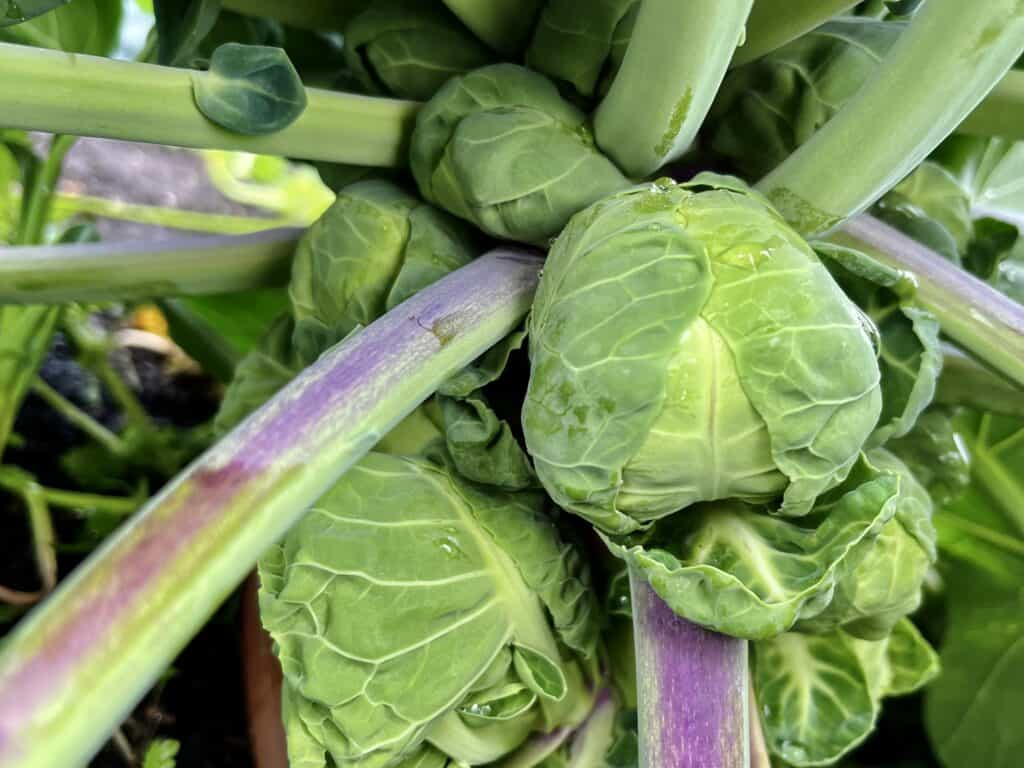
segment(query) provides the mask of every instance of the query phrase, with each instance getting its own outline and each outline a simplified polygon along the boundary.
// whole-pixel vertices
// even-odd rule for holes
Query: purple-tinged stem
[[[630,568],[637,671],[640,768],[749,768],[748,681],[747,641],[709,631],[676,615],[642,577]]]
[[[335,347],[174,479],[63,583],[56,592],[6,638],[0,656],[0,767],[5,768],[67,768],[84,764],[262,554],[353,464],[444,381],[513,329],[529,309],[538,279],[541,259],[521,251],[498,249],[440,280]]]
[[[1024,307],[894,228],[871,216],[859,215],[845,222],[841,228],[828,236],[829,241],[863,251],[884,264],[911,274],[916,284],[915,300],[938,318],[943,332],[974,356],[1024,387]]]

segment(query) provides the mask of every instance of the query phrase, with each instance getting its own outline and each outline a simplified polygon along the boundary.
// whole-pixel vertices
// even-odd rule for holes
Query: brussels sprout
[[[703,174],[687,185],[669,181],[633,188],[597,203],[574,217],[550,250],[529,323],[531,375],[522,415],[526,441],[540,479],[556,501],[611,534],[628,533],[697,502],[727,499],[766,503],[782,495],[782,515],[806,515],[818,495],[844,480],[876,423],[881,410],[880,375],[871,338],[860,311],[845,296],[810,248],[761,197],[736,180]]]
[[[545,514],[542,494],[484,493],[432,462],[371,453],[351,470],[260,563],[262,621],[272,636],[284,675],[285,720],[293,766],[369,766],[444,765],[446,760],[473,765],[493,761],[517,749],[534,732],[578,725],[590,710],[593,696],[584,677],[596,657],[598,614],[586,563]]]
[[[496,64],[449,80],[419,113],[412,138],[410,165],[423,196],[497,237],[544,245],[558,233],[573,212],[629,184],[619,169],[596,148],[583,113],[562,99],[554,85],[540,74],[512,64]]]
[[[568,83],[582,96],[590,97],[606,91],[620,65],[630,38],[639,7],[639,0],[548,0],[542,10],[526,55],[526,64],[556,80]]]
[[[335,203],[314,223],[298,245],[289,289],[295,318],[294,343],[300,362],[306,366],[332,345],[361,325],[366,325],[425,286],[473,259],[479,253],[472,231],[462,223],[415,198],[392,183],[380,180],[359,181],[341,190]]]
[[[896,473],[901,481],[895,516],[883,526],[877,536],[866,538],[857,544],[837,570],[835,593],[827,608],[820,614],[798,625],[798,629],[810,632],[828,632],[840,628],[852,635],[869,640],[883,639],[901,618],[917,609],[920,603],[922,585],[926,572],[936,559],[936,533],[931,521],[932,503],[930,496],[902,462],[888,451],[877,449],[869,453],[869,460],[878,467]]]
[[[711,145],[714,150],[732,159],[737,168],[752,179],[759,178],[773,169],[828,121],[871,75],[905,28],[905,23],[865,18],[837,18],[760,59],[736,69],[725,78],[709,117]]]
[[[344,33],[346,62],[369,92],[385,92],[402,98],[427,100],[451,77],[485,65],[493,61],[494,55],[468,31],[455,16],[442,5],[425,3],[420,0],[379,0],[348,22]]]

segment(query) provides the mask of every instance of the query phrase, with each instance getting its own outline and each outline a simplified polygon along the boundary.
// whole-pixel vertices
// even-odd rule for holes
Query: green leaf
[[[885,446],[904,462],[914,476],[926,489],[937,505],[943,505],[958,496],[970,481],[969,457],[965,449],[961,438],[954,428],[952,411],[946,407],[932,406],[921,415],[910,432],[902,438],[892,440]]]
[[[863,253],[825,243],[815,243],[818,254],[828,257],[826,263],[841,288],[869,317],[877,331],[879,367],[881,375],[882,410],[878,424],[869,441],[869,446],[884,445],[889,439],[901,437],[910,431],[934,396],[943,357],[939,341],[939,324],[934,315],[912,304],[913,284],[910,276],[880,264]]]
[[[157,63],[169,66],[189,67],[193,66],[200,45],[214,27],[221,9],[221,0],[154,0],[155,28],[157,36]]]
[[[106,56],[114,50],[118,42],[122,12],[122,0],[72,0],[48,13],[16,26],[4,28],[0,21],[0,41],[93,55]]]
[[[550,729],[580,719],[589,699],[577,658],[567,648],[588,647],[593,655],[598,620],[584,560],[572,554],[542,510],[542,495],[483,493],[430,462],[371,453],[344,476],[260,563],[262,621],[274,638],[285,678],[286,722],[293,765],[341,764],[389,765],[404,759],[427,760],[428,744],[457,761],[488,762],[517,747],[534,728]],[[508,719],[469,723],[459,709],[482,699],[494,701],[520,685],[552,696]]]
[[[992,216],[997,212],[1019,213],[1024,212],[1024,189],[1019,182],[1024,168],[1024,142],[1017,142],[997,137],[992,138],[955,135],[945,141],[935,152],[932,159],[945,167],[956,177],[968,195],[972,209]]]
[[[1019,765],[1024,748],[1024,730],[1020,726],[1020,714],[1024,706],[1024,597],[1019,580],[1010,590],[993,582],[980,572],[969,569],[959,575],[949,595],[949,619],[940,654],[943,673],[927,692],[925,702],[925,722],[930,739],[945,768],[1013,768]]]
[[[563,673],[558,664],[546,655],[530,648],[517,644],[513,649],[513,663],[518,674],[528,688],[538,695],[553,701],[559,701],[566,695],[568,684]]]
[[[0,0],[0,28],[21,24],[28,20],[48,12],[68,2],[68,0]]]
[[[306,93],[298,74],[282,48],[226,43],[215,50],[211,58],[209,72],[193,76],[193,91],[198,107],[209,120],[229,130],[246,135],[266,135],[283,129],[296,120],[305,109],[307,101]]]
[[[176,757],[180,749],[180,742],[173,739],[154,739],[147,747],[142,759],[142,768],[176,768]]]
[[[287,293],[281,288],[267,288],[220,295],[179,297],[177,300],[207,323],[234,347],[238,353],[245,354],[254,349],[275,318],[288,307]]]
[[[755,61],[738,68],[726,76],[709,116],[708,127],[712,149],[732,160],[749,179],[756,180],[773,169],[821,128],[869,79],[904,29],[906,24],[864,18],[840,17]]]
[[[797,624],[797,630],[815,633],[825,633],[841,628],[851,635],[868,640],[877,640],[887,636],[900,619],[918,609],[922,598],[922,586],[926,573],[936,559],[936,532],[932,523],[932,500],[903,463],[882,448],[868,452],[869,461],[878,468],[895,474],[900,480],[896,514],[875,536],[864,537],[837,568],[835,591],[827,608],[819,614]]]
[[[945,168],[927,160],[889,192],[879,205],[883,208],[906,208],[909,215],[916,215],[933,221],[940,225],[953,241],[957,252],[963,252],[972,236],[971,199],[959,180]]]
[[[811,618],[823,612],[832,600],[845,559],[856,553],[859,543],[877,535],[899,510],[899,477],[861,460],[843,486],[821,499],[810,519],[793,522],[767,513],[765,508],[733,502],[720,502],[698,505],[658,523],[650,531],[620,540],[605,539],[611,550],[641,572],[655,590],[677,615],[722,633],[750,639],[768,638],[790,630],[798,620]]]
[[[768,747],[772,753],[793,766],[830,765],[863,741],[873,730],[884,697],[909,693],[931,681],[939,671],[936,655],[908,620],[902,619],[890,636],[873,642],[856,639],[842,631],[824,635],[788,633],[772,639],[757,642],[754,647],[753,678]]]
[[[1008,586],[1024,583],[1024,420],[1006,416],[965,411],[956,419],[957,430],[969,456],[971,482],[960,496],[942,506],[936,518],[940,548],[944,553],[986,572],[990,578]]]
[[[420,100],[429,99],[448,79],[493,62],[496,56],[466,29],[453,13],[442,5],[424,3],[419,0],[378,0],[347,23],[344,30],[346,62],[368,93],[382,92],[401,98]]]
[[[444,424],[444,430],[448,451],[455,466],[460,474],[473,481],[511,490],[520,490],[539,487],[539,483],[526,455],[506,422],[499,420],[482,393],[478,392],[461,399],[438,397]]]

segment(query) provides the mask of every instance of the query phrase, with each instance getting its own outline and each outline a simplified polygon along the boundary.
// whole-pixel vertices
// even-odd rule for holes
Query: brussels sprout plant
[[[28,562],[40,588],[0,587],[0,768],[86,766],[111,741],[128,765],[185,767],[195,758],[186,733],[169,740],[120,726],[149,691],[175,684],[171,665],[196,634],[235,615],[219,606],[245,600],[273,657],[248,672],[273,691],[268,722],[250,700],[257,768],[745,768],[882,765],[1015,766],[1021,749],[1024,546],[1024,130],[1024,8],[1018,0],[820,0],[431,0],[205,0],[0,2],[0,497],[25,510]],[[59,185],[65,159],[79,135],[202,149],[213,183],[242,202],[273,208],[276,219],[181,211],[89,199]],[[206,373],[219,405],[187,431],[163,424],[116,361],[104,329],[126,313],[145,314],[183,366]],[[103,242],[85,213],[207,232],[157,241]],[[46,379],[47,360],[67,346],[99,406],[115,408],[106,422]],[[46,437],[29,416],[42,406],[76,437],[56,464],[32,463]],[[234,591],[252,573],[258,597]],[[81,538],[64,513],[89,521]],[[143,20],[134,43],[125,19]]]

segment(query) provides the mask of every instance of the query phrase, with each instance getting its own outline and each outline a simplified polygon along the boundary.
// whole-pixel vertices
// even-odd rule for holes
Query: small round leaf
[[[193,90],[198,107],[209,120],[234,132],[250,135],[265,135],[281,130],[296,120],[305,108],[307,100],[302,82],[284,50],[274,47],[245,45],[234,43],[227,43],[217,48],[211,57],[209,72],[197,74],[193,80]]]

